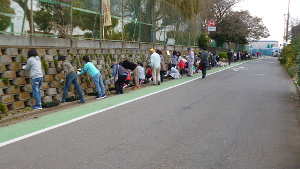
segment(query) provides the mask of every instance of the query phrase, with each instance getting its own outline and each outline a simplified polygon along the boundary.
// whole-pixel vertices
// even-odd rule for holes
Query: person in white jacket
[[[151,56],[150,59],[151,60],[150,65],[152,69],[153,84],[151,85],[160,85],[160,64],[161,60],[159,54],[155,52],[154,48],[150,49]]]
[[[187,59],[188,65],[188,76],[191,77],[193,76],[193,68],[194,60],[195,56],[193,50],[192,52],[191,48],[187,48],[188,53],[189,51],[188,57],[188,61]]]
[[[39,59],[38,54],[35,49],[30,49],[28,52],[28,58],[27,63],[25,66],[21,67],[26,70],[30,70],[30,76],[32,84],[32,88],[33,96],[36,101],[36,104],[31,108],[35,110],[39,109],[42,109],[41,100],[40,89],[43,82],[43,75],[40,58]]]

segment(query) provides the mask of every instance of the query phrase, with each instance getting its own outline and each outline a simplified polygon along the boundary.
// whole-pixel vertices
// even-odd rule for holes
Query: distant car
[[[277,51],[272,52],[272,56],[275,57],[280,57],[281,53],[282,52],[280,52],[276,50]]]

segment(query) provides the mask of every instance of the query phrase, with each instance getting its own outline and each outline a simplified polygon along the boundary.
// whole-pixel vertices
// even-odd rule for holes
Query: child
[[[81,72],[78,73],[78,75],[82,75],[85,71],[89,71],[88,72],[92,77],[94,83],[98,92],[98,97],[97,95],[96,99],[102,99],[106,97],[105,90],[103,82],[101,73],[100,72],[90,61],[88,56],[86,55],[84,56],[83,57],[83,61],[85,64],[85,65]]]
[[[40,89],[43,82],[43,73],[42,71],[40,57],[39,59],[38,54],[35,49],[30,49],[28,52],[28,58],[29,58],[26,65],[22,67],[22,68],[26,70],[30,70],[30,76],[32,84],[32,90],[34,98],[36,101],[36,103],[34,107],[31,108],[35,110],[40,109],[42,109],[41,100]]]
[[[68,95],[68,90],[70,86],[70,85],[72,82],[75,88],[76,88],[77,92],[79,95],[81,101],[77,103],[83,103],[85,102],[80,86],[78,82],[78,76],[75,71],[73,67],[69,61],[64,59],[66,59],[66,56],[60,56],[59,55],[58,60],[62,66],[62,68],[64,71],[66,82],[65,80],[64,90],[61,102],[66,102],[66,98]],[[62,78],[62,82],[64,81]]]
[[[149,64],[148,66],[147,64],[146,68],[147,72],[145,77],[146,77],[147,82],[150,82],[152,77],[152,70]]]
[[[138,63],[138,67],[137,65],[138,71],[139,83],[142,84],[144,83],[145,77],[145,70],[142,63]]]

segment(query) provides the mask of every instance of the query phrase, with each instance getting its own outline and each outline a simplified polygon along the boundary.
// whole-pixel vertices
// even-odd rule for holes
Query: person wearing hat
[[[41,100],[40,89],[43,82],[43,74],[41,65],[41,61],[39,57],[38,58],[38,54],[35,49],[30,49],[28,52],[28,58],[27,63],[25,66],[21,67],[26,70],[30,70],[30,76],[32,84],[32,88],[33,96],[36,101],[36,103],[32,109],[36,110],[38,109],[42,109]]]
[[[65,82],[64,86],[64,90],[61,102],[66,102],[66,98],[68,95],[68,90],[70,86],[71,82],[73,84],[76,89],[76,90],[79,95],[80,101],[77,103],[83,103],[85,102],[84,97],[81,90],[80,86],[78,82],[78,76],[76,73],[76,72],[71,64],[67,59],[66,61],[66,56],[60,56],[59,55],[58,60],[60,63],[64,72],[65,78],[66,79]],[[62,83],[64,80],[63,78],[61,81]]]
[[[187,57],[188,57],[188,61],[187,59],[188,65],[188,76],[191,77],[193,76],[193,68],[195,55],[193,51],[192,52],[191,48],[187,48],[188,53],[189,53]]]
[[[104,84],[103,83],[102,76],[100,72],[90,61],[88,56],[86,55],[82,58],[85,65],[81,72],[78,73],[78,75],[81,75],[85,73],[85,71],[89,71],[88,72],[92,77],[94,83],[98,92],[98,97],[97,95],[96,99],[102,99],[106,97]]]
[[[151,49],[150,50],[151,55],[150,58],[150,65],[152,69],[153,84],[151,85],[160,85],[160,65],[161,59],[158,53],[157,54],[153,48]]]
[[[113,68],[113,77],[119,76],[118,77],[118,78],[116,82],[114,83],[116,91],[115,95],[116,94],[124,94],[123,89],[123,87],[122,87],[124,83],[125,82],[128,75],[127,70],[122,66],[117,63],[118,62],[113,61],[111,64],[111,68]]]

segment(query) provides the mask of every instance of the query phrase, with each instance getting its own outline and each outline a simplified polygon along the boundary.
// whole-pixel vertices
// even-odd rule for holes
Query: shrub
[[[25,56],[23,55],[21,55],[21,63],[27,63],[27,60]]]
[[[16,62],[15,65],[18,69],[21,69],[21,64],[18,62]]]
[[[1,102],[0,105],[0,111],[3,113],[7,112],[6,111],[4,106]]]
[[[198,45],[200,48],[207,47],[209,42],[209,39],[205,33],[201,33],[199,38],[198,41]]]
[[[108,54],[110,59],[113,60],[111,59],[115,59],[114,58],[113,54]]]
[[[217,54],[221,57],[219,58],[228,58],[227,53],[228,52],[219,52],[219,54]]]
[[[67,97],[66,100],[68,102],[77,101],[75,100],[79,100],[81,99],[77,96],[69,96],[71,97]]]
[[[48,62],[47,64],[46,60],[42,60],[42,65],[45,70],[48,70]]]
[[[88,93],[88,96],[98,96],[98,93],[99,92],[96,91]]]
[[[58,68],[58,60],[55,59],[54,62],[55,68]]]
[[[57,106],[61,103],[58,101],[54,101],[50,102],[42,103],[42,107],[44,108],[48,108],[56,106]]]
[[[294,78],[297,72],[297,66],[295,65],[287,65],[289,66],[286,65],[285,67],[287,71],[287,73],[291,76],[289,77]]]
[[[84,38],[93,38],[93,33],[91,32],[85,32],[84,34]]]
[[[9,79],[5,77],[3,77],[1,78],[3,83],[6,85],[10,84],[9,83]]]

